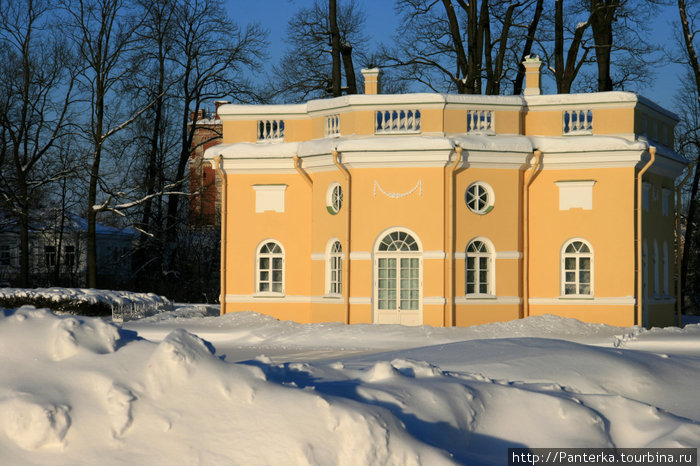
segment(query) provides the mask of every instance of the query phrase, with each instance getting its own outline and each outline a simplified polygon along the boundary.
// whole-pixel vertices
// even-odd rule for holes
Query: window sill
[[[572,294],[570,295],[560,295],[558,299],[563,300],[589,300],[593,301],[595,299],[593,295],[576,295]]]
[[[344,295],[340,294],[326,294],[322,296],[325,299],[342,299]]]
[[[497,299],[497,296],[493,294],[467,294],[466,293],[465,298],[471,300],[482,300]]]

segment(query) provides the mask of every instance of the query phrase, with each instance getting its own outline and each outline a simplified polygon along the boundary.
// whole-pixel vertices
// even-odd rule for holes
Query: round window
[[[342,206],[343,200],[343,192],[342,188],[339,183],[332,183],[328,189],[326,202],[327,206],[327,210],[334,215],[338,213]]]
[[[494,194],[492,189],[488,184],[478,181],[471,184],[467,189],[465,195],[465,201],[469,209],[473,212],[482,215],[491,211],[494,206]]]

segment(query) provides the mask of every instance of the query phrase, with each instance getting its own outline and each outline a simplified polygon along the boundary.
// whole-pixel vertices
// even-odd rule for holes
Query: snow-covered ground
[[[619,328],[548,316],[469,328],[442,328],[328,324],[300,325],[246,312],[217,317],[215,307],[193,306],[118,325],[93,318],[62,316],[29,307],[0,311],[0,464],[126,465],[335,464],[505,464],[509,447],[693,447],[700,445],[700,324],[668,329]]]

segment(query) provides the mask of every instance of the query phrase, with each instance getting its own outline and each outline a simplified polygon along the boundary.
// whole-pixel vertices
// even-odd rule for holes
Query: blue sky
[[[239,24],[258,22],[269,31],[270,47],[268,51],[272,61],[276,62],[286,48],[284,41],[288,19],[300,8],[311,4],[311,0],[225,0],[229,15]],[[638,92],[667,108],[673,109],[675,96],[679,89],[679,74],[683,73],[683,66],[671,64],[669,58],[663,54],[659,54],[654,58],[656,73],[651,85],[630,90]],[[395,12],[393,0],[356,0],[367,14],[366,30],[371,39],[377,43],[389,40],[395,32],[400,19]],[[674,23],[678,23],[678,12],[674,2],[671,6],[658,7],[659,13],[655,22],[654,34],[664,41],[663,48],[669,50],[676,47],[673,31]],[[548,83],[545,76],[545,92],[554,93],[553,82]]]

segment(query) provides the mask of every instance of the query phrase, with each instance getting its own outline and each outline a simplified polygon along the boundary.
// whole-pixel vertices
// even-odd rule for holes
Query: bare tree
[[[397,9],[403,13],[403,20],[400,31],[395,38],[396,46],[384,50],[384,58],[390,66],[399,67],[403,72],[403,78],[418,81],[435,91],[443,91],[453,89],[462,94],[499,94],[505,90],[503,84],[516,77],[523,48],[531,49],[542,10],[542,2],[538,0],[490,0],[472,1],[458,0],[454,3],[450,0],[399,0]]]
[[[2,108],[0,112],[0,124],[2,128],[2,154],[0,162],[2,166],[0,194],[18,220],[20,237],[20,286],[29,286],[29,231],[30,211],[36,207],[35,193],[49,183],[62,176],[62,172],[52,173],[41,173],[40,167],[52,154],[52,150],[60,139],[67,134],[69,109],[72,103],[74,82],[76,74],[69,48],[58,31],[50,27],[55,12],[48,1],[40,0],[6,1],[0,11],[0,46],[4,54],[0,68],[1,78]]]
[[[691,92],[684,92],[685,96],[680,102],[685,115],[679,134],[679,147],[683,154],[694,154],[697,162],[697,156],[700,150],[700,63],[695,45],[695,38],[698,31],[694,26],[700,13],[697,9],[689,11],[684,0],[677,0],[682,30],[682,38],[684,61],[688,67],[689,77],[688,81],[695,86],[690,86]],[[698,207],[698,189],[700,185],[700,172],[696,164],[691,186],[684,238],[684,245],[681,263],[681,303],[685,303],[685,297],[690,290],[688,281],[689,265],[693,257],[697,258],[700,250],[700,236],[696,232],[696,218]],[[698,292],[696,287],[693,291]],[[693,98],[688,98],[689,94]]]
[[[137,117],[153,104],[152,102],[132,114],[124,115],[119,111],[121,102],[117,99],[118,91],[131,70],[128,66],[128,55],[134,51],[135,31],[139,28],[141,19],[134,16],[133,5],[123,0],[65,0],[64,13],[70,21],[66,31],[78,51],[82,68],[80,84],[89,112],[89,119],[84,125],[83,132],[89,146],[87,209],[88,236],[87,241],[87,282],[89,287],[97,287],[97,243],[96,230],[98,213],[107,210],[112,196],[99,200],[100,193],[108,189],[109,184],[102,172],[103,157],[107,155],[107,143],[113,136],[133,122]]]
[[[174,90],[179,109],[180,145],[174,164],[175,168],[173,184],[176,189],[185,182],[185,171],[191,152],[196,125],[191,124],[190,111],[198,114],[203,102],[219,99],[226,96],[235,96],[239,100],[254,99],[252,87],[243,75],[244,70],[254,68],[263,55],[266,33],[257,25],[239,26],[228,20],[220,0],[178,0],[173,6],[176,15],[173,36],[173,72],[178,80]],[[168,195],[166,223],[166,243],[173,243],[176,236],[181,195]]]
[[[282,97],[286,100],[299,101],[331,95],[353,94],[357,93],[356,74],[356,63],[369,64],[365,44],[369,41],[364,35],[365,14],[353,0],[336,4],[334,0],[327,6],[319,0],[315,0],[311,6],[301,9],[288,21],[287,40],[290,46],[277,66],[273,68],[274,81],[268,86],[275,91],[277,98]]]

